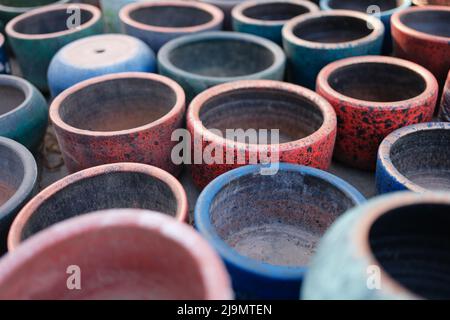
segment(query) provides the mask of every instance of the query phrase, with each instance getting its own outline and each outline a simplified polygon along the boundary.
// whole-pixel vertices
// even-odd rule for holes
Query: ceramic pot
[[[11,72],[9,60],[4,36],[0,32],[0,74],[10,74]]]
[[[52,58],[60,48],[73,41],[90,35],[102,33],[101,12],[97,7],[85,4],[66,4],[68,5],[49,6],[34,10],[16,17],[7,24],[6,31],[11,46],[15,54],[21,69],[23,76],[41,90],[48,91],[47,80],[47,71]],[[75,8],[79,8],[80,26],[68,28],[68,24],[77,22],[77,14]]]
[[[230,32],[208,32],[199,34],[182,37],[171,41],[162,47],[158,54],[158,64],[159,72],[177,81],[184,89],[190,102],[196,95],[209,88],[219,84],[241,80],[259,79],[284,80],[285,55],[281,48],[271,41],[254,35]]]
[[[330,63],[347,57],[367,55],[376,55],[381,53],[384,31],[384,27],[380,20],[360,12],[345,10],[334,10],[307,14],[290,20],[283,28],[283,44],[288,60],[288,78],[293,82],[314,89],[317,76],[321,69]]]
[[[446,83],[444,87],[442,96],[440,112],[439,117],[441,121],[443,121],[450,122],[450,69],[449,72]]]
[[[317,93],[326,98],[335,109],[338,119],[338,133],[334,155],[336,159],[352,167],[367,170],[375,170],[377,151],[380,144],[385,137],[396,129],[415,123],[431,121],[435,107],[438,94],[438,83],[432,74],[424,68],[414,63],[397,58],[381,56],[365,56],[348,58],[334,62],[325,67],[320,73],[317,80]]]
[[[450,123],[423,123],[402,128],[395,131],[387,137],[380,146],[378,155],[377,174],[377,186],[379,193],[386,193],[401,190],[410,190],[416,192],[423,192],[433,190],[450,190]]]
[[[193,138],[192,149],[193,158],[191,170],[194,181],[199,188],[203,188],[216,177],[232,169],[248,164],[286,162],[305,165],[325,170],[330,166],[336,135],[336,115],[330,104],[324,99],[310,90],[291,84],[275,81],[252,80],[254,81],[243,81],[220,85],[210,89],[197,96],[191,103],[187,113],[187,126]],[[204,156],[200,160],[195,156],[199,153]]]
[[[0,75],[0,94],[2,101],[0,104],[0,136],[7,137],[17,141],[25,146],[33,152],[37,151],[42,142],[47,128],[48,120],[48,108],[46,100],[38,90],[27,81],[16,76],[4,75]]]
[[[231,31],[232,29],[232,21],[231,12],[233,8],[237,5],[241,3],[246,0],[200,0],[198,1],[210,4],[211,4],[216,6],[222,10],[224,14],[224,21],[223,25],[225,30]]]
[[[450,6],[450,1],[448,0],[412,0],[413,4],[417,6],[434,5],[446,6]]]
[[[221,30],[223,21],[223,13],[219,8],[205,3],[190,1],[170,1],[155,1],[143,3],[136,3],[130,4],[122,8],[119,14],[123,31],[127,34],[134,36],[142,40],[156,52],[166,43],[173,39],[186,35],[208,31]]]
[[[91,78],[107,74],[126,72],[156,72],[156,58],[154,53],[145,43],[140,40],[130,36],[118,34],[106,34],[88,37],[75,41],[65,46],[55,55],[50,64],[48,72],[48,82],[52,96],[55,97],[64,90],[78,83]]]
[[[121,30],[121,23],[119,17],[119,13],[122,8],[126,5],[132,3],[139,2],[152,1],[150,0],[100,0],[103,16],[104,16],[105,28],[108,32],[115,33],[119,33]]]
[[[283,0],[279,1],[269,0],[250,0],[238,5],[232,9],[233,31],[248,33],[263,37],[282,45],[282,39],[281,32],[283,27],[286,22],[295,17],[306,13],[319,11],[319,9],[313,2],[302,0]]]
[[[450,241],[447,227],[450,222],[450,193],[434,194],[430,193],[421,195],[410,193],[399,193],[374,199],[364,205],[353,209],[341,217],[325,234],[313,259],[302,288],[302,298],[320,300],[329,299],[352,300],[419,299],[450,299],[448,290],[450,269],[447,253],[450,249]]]
[[[7,235],[12,222],[18,212],[31,196],[34,191],[37,180],[37,165],[31,153],[22,145],[8,138],[0,137],[0,256],[6,252]]]
[[[185,96],[181,87],[173,81],[163,76],[147,73],[120,73],[101,76],[84,81],[70,88],[59,95],[52,103],[50,109],[50,116],[68,171],[73,172],[102,164],[120,162],[137,162],[153,165],[177,175],[182,168],[171,161],[171,152],[176,143],[170,139],[173,131],[183,126],[183,122],[185,110]]]
[[[200,195],[195,211],[195,224],[200,232],[222,257],[232,278],[234,289],[238,298],[247,299],[297,299],[302,281],[310,258],[314,251],[317,243],[325,231],[338,216],[354,206],[362,203],[366,200],[358,191],[344,181],[321,170],[288,164],[280,164],[279,171],[273,175],[261,175],[262,166],[247,166],[229,172],[215,179]]]

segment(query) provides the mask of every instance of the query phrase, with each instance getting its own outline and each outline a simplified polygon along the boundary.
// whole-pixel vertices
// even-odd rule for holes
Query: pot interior
[[[92,131],[107,132],[126,130],[137,128],[151,123],[159,119],[168,113],[175,106],[177,99],[176,93],[167,85],[156,80],[139,78],[119,78],[100,82],[88,85],[79,90],[73,92],[62,101],[59,110],[59,114],[62,121],[75,128]]]
[[[372,6],[378,6],[381,12],[388,11],[397,8],[403,4],[404,0],[332,0],[328,2],[329,7],[333,9],[337,9],[352,10],[367,13],[369,8]]]
[[[305,266],[315,251],[316,244],[327,229],[338,216],[355,205],[354,201],[338,188],[323,180],[316,177],[293,171],[280,171],[274,175],[261,175],[257,173],[243,176],[226,184],[215,196],[210,207],[210,219],[218,235],[231,247],[242,255],[256,260],[274,265],[285,266]]]
[[[246,8],[242,13],[245,16],[253,19],[267,21],[286,21],[291,19],[295,17],[309,12],[308,8],[298,4],[282,2],[272,2],[266,3],[257,4],[251,7]]]
[[[412,182],[426,189],[435,189],[450,190],[450,130],[440,129],[430,130],[416,131],[400,138],[392,145],[390,153],[391,160],[395,168]]]
[[[352,98],[366,101],[381,102],[394,102],[406,100],[416,97],[423,93],[426,88],[426,81],[420,74],[408,68],[393,64],[385,63],[357,63],[355,64],[347,65],[338,69],[331,73],[328,79],[328,83],[333,89],[341,94]]]
[[[403,14],[400,19],[402,23],[411,28],[418,31],[432,35],[436,36],[445,37],[450,37],[450,11],[438,10],[429,10],[427,11],[413,11]]]
[[[24,165],[17,153],[13,150],[5,145],[0,144],[0,207],[8,201],[15,193],[19,188],[24,178],[25,174],[25,170]],[[0,211],[0,216],[2,213]]]
[[[424,203],[400,207],[384,214],[375,221],[371,227],[369,234],[369,240],[372,253],[381,266],[393,279],[418,296],[429,299],[450,299],[450,261],[447,256],[450,251],[450,235],[447,228],[450,223],[450,205],[441,204]]]
[[[6,84],[0,84],[0,95],[1,99],[0,104],[0,116],[7,113],[12,110],[13,110],[22,104],[26,100],[26,95],[24,91],[17,87]]]
[[[12,7],[21,8],[25,7],[26,8],[31,7],[35,7],[52,4],[58,2],[58,0],[0,0],[0,5],[2,5]]]

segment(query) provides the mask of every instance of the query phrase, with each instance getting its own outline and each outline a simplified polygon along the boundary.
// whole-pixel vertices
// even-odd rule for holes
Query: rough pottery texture
[[[0,36],[0,74],[7,74],[11,73],[9,60],[6,48],[5,39],[3,35],[1,33]]]
[[[450,122],[450,69],[449,72],[446,83],[443,90],[441,104],[439,117],[441,121],[443,121]]]
[[[376,158],[378,147],[384,138],[394,130],[415,123],[431,121],[435,107],[438,94],[438,85],[436,80],[430,72],[417,64],[404,60],[390,57],[378,56],[366,56],[349,58],[332,63],[323,69],[320,73],[317,80],[317,92],[328,100],[335,110],[338,118],[338,134],[336,143],[335,158],[353,167],[368,170],[374,170],[376,165]]]
[[[229,31],[232,30],[232,20],[231,13],[233,8],[237,5],[241,3],[246,0],[198,0],[202,2],[211,4],[216,6],[222,10],[224,14],[224,29]]]

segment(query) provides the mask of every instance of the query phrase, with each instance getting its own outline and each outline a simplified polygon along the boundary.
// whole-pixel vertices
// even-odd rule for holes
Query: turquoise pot
[[[105,28],[108,32],[117,33],[121,31],[121,23],[119,17],[119,11],[126,5],[132,3],[144,1],[144,0],[100,0],[100,2],[104,18]]]

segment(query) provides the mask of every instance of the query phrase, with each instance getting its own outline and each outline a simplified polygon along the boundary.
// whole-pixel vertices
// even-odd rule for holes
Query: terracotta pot
[[[322,240],[305,279],[302,289],[302,297],[306,299],[322,300],[326,299],[357,300],[416,299],[449,299],[450,295],[448,290],[450,266],[447,253],[450,249],[450,240],[447,226],[450,222],[450,193],[431,193],[420,195],[409,193],[399,193],[393,195],[380,197],[352,210],[344,215],[331,227]]]
[[[10,74],[11,72],[9,60],[7,50],[4,36],[0,32],[0,74]]]
[[[97,7],[85,4],[67,4],[65,5],[48,6],[30,11],[15,18],[8,23],[6,27],[6,32],[8,36],[9,42],[15,54],[24,77],[36,86],[43,91],[47,91],[47,70],[52,58],[60,48],[73,41],[90,35],[102,33],[101,12]],[[72,22],[76,23],[74,7],[80,8],[80,26],[69,28],[68,25]]]
[[[53,101],[50,108],[50,118],[53,123],[60,147],[64,157],[67,168],[72,172],[102,164],[118,162],[136,162],[154,165],[172,173],[177,174],[182,168],[171,161],[171,151],[176,143],[170,140],[173,131],[183,126],[185,107],[185,96],[181,87],[170,79],[159,75],[147,73],[120,73],[101,76],[84,81],[66,90]]]
[[[327,170],[330,165],[336,136],[336,116],[334,110],[326,100],[310,90],[291,84],[275,81],[261,81],[243,81],[220,85],[210,89],[197,96],[192,102],[187,113],[187,126],[193,138],[192,151],[194,157],[191,169],[194,181],[199,188],[203,188],[216,177],[230,170],[246,164],[255,164],[255,161],[264,163],[271,162],[286,162],[305,165]],[[267,129],[266,137],[258,137],[269,139],[254,141],[237,140],[228,136],[226,129],[252,129],[256,130]],[[222,155],[218,154],[211,159],[204,159],[198,164],[195,155],[199,149],[203,155],[214,150],[223,150]],[[279,140],[275,141],[275,136],[270,136],[272,129],[279,130]]]
[[[450,69],[449,72],[446,83],[444,87],[442,96],[440,112],[439,117],[441,121],[443,121],[450,122]]]
[[[377,176],[377,185],[379,193],[385,193],[400,190],[410,190],[416,192],[424,192],[432,190],[446,190],[450,191],[450,123],[423,123],[402,128],[387,136],[380,146],[378,155]]]
[[[142,40],[156,52],[166,43],[173,39],[186,35],[208,31],[221,30],[223,21],[223,12],[218,8],[209,4],[191,1],[184,1],[164,0],[164,1],[132,3],[122,8],[119,14],[123,31],[127,34],[134,36]]]
[[[88,300],[145,299],[171,300],[210,299],[231,299],[233,295],[225,268],[217,255],[208,245],[191,227],[156,212],[140,210],[124,209],[104,211],[74,218],[58,224],[46,230],[26,242],[19,248],[0,262],[0,299],[84,299]],[[77,276],[77,270],[80,277],[79,290],[70,290],[69,285],[77,286],[77,281],[68,278]]]
[[[413,0],[414,5],[419,6],[432,5],[449,6],[450,6],[450,0]]]
[[[188,207],[186,195],[182,186],[173,176],[158,168],[141,164],[123,163],[94,167],[63,178],[45,189],[30,201],[18,214],[9,233],[8,248],[11,252],[24,240],[58,222],[83,214],[99,210],[121,208],[135,208],[152,210],[164,213],[170,216],[174,216],[178,221],[187,221]]]
[[[438,83],[432,74],[424,68],[414,63],[404,60],[390,57],[378,56],[364,56],[344,59],[333,63],[325,67],[320,73],[317,80],[317,93],[327,99],[334,108],[338,117],[338,133],[335,152],[335,158],[353,167],[368,170],[374,170],[376,165],[376,157],[378,148],[382,140],[394,130],[415,123],[431,121],[438,96]]]
[[[232,29],[232,21],[231,12],[233,8],[237,5],[241,3],[246,0],[198,0],[198,1],[214,5],[218,7],[223,11],[224,15],[224,23],[223,25],[225,30],[231,31]]]

